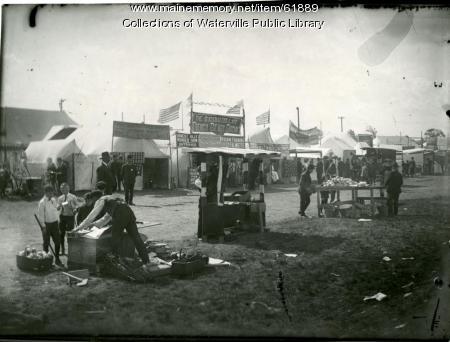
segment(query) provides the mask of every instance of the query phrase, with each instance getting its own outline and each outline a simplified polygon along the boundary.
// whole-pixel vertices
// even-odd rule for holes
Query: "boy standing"
[[[44,189],[44,197],[40,201],[38,207],[38,212],[39,220],[44,223],[44,228],[42,232],[43,236],[43,247],[44,251],[48,253],[50,241],[51,236],[55,246],[55,264],[59,266],[63,266],[59,258],[60,244],[60,240],[58,222],[59,213],[57,207],[57,200],[53,197],[54,193],[53,187],[51,185],[47,185]]]
[[[58,210],[60,210],[59,223],[60,238],[61,248],[61,255],[65,255],[65,232],[70,231],[74,228],[74,213],[77,207],[78,201],[77,197],[69,192],[70,189],[68,183],[61,183],[60,190],[62,194],[58,199]]]

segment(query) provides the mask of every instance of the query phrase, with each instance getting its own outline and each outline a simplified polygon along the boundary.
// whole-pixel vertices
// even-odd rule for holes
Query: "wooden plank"
[[[318,217],[320,217],[321,213],[321,200],[320,191],[317,191],[317,203],[318,213]]]

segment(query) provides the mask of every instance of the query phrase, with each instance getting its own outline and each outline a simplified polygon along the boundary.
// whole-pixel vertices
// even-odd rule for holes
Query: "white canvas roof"
[[[183,148],[183,151],[189,153],[203,153],[207,154],[216,153],[221,153],[231,155],[238,155],[246,157],[253,156],[280,156],[281,154],[280,152],[263,150],[257,149],[241,149],[237,148],[219,147],[207,147],[203,148],[197,147],[199,148]]]
[[[27,156],[28,161],[34,163],[45,163],[48,158],[52,158],[54,162],[58,157],[64,158],[72,154],[82,153],[80,149],[76,144],[74,140],[67,141],[65,140],[49,140],[47,141],[31,142],[25,152]]]
[[[404,150],[403,153],[406,154],[423,153],[432,153],[433,151],[433,150],[422,148],[416,148],[412,149]]]
[[[112,141],[112,124],[99,127],[81,127],[77,129],[65,139],[59,140],[44,140],[30,143],[26,151],[27,157],[29,161],[37,163],[44,163],[49,156],[54,159],[58,157],[65,158],[74,153],[79,153],[88,156],[96,156],[105,151],[112,152],[144,152],[145,158],[169,158],[168,151],[168,141],[160,141],[148,139],[133,139],[117,137]],[[58,129],[64,129],[63,125],[56,128],[52,127],[47,135],[49,138],[57,133]],[[160,143],[159,147],[157,143]]]

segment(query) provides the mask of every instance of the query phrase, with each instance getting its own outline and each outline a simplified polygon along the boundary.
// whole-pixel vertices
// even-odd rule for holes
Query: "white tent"
[[[249,135],[248,141],[252,144],[274,144],[274,142],[271,135],[269,126],[266,128],[260,129],[252,134]]]
[[[344,160],[349,158],[349,153],[351,152],[355,153],[359,143],[347,134],[343,133],[338,135],[331,135],[327,136],[322,139],[321,147],[330,148],[334,154],[338,157],[342,158]]]
[[[112,123],[109,125],[104,125],[100,127],[80,127],[63,139],[53,140],[44,140],[30,143],[26,151],[28,163],[34,166],[33,169],[41,173],[31,176],[40,176],[44,173],[47,158],[51,158],[55,161],[59,157],[67,161],[71,167],[71,172],[68,172],[73,175],[75,179],[69,179],[74,185],[75,190],[87,190],[93,188],[96,181],[95,171],[100,163],[99,158],[102,152],[106,151],[111,152],[144,152],[144,158],[153,158],[158,159],[165,158],[169,158],[169,142],[147,139],[133,139],[117,137],[112,138]],[[48,139],[58,133],[58,129],[65,129],[64,125],[57,127],[52,127],[46,137]],[[142,175],[136,179],[136,188],[138,189],[143,187]]]

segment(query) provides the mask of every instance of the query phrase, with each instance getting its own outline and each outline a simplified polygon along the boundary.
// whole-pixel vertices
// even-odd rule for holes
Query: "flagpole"
[[[181,105],[180,104],[181,108],[181,112],[182,124],[182,133],[184,130],[184,109],[183,107],[185,106]]]
[[[191,93],[191,105],[190,112],[191,110],[190,117],[190,132],[192,135],[192,125],[193,119],[192,121],[193,113],[193,90]]]
[[[243,132],[244,144],[244,148],[246,148],[245,141],[246,132],[245,131],[245,110],[244,105],[242,105],[243,113]]]

